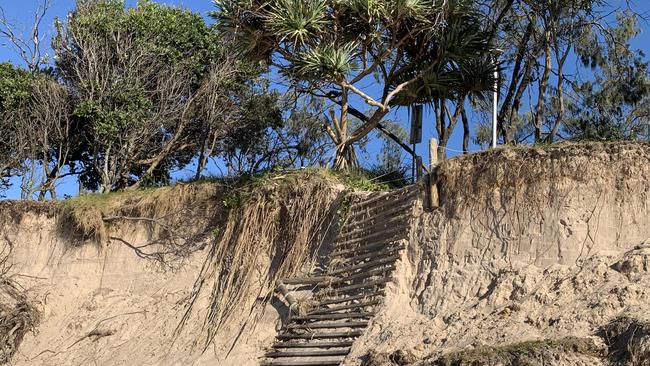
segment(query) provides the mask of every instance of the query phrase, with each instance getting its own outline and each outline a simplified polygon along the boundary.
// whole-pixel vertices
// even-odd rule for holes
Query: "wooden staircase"
[[[339,365],[350,351],[355,339],[361,336],[383,300],[385,285],[392,281],[392,274],[396,267],[396,262],[401,256],[400,252],[406,248],[414,205],[419,189],[417,185],[386,193],[379,193],[364,197],[356,196],[352,200],[346,220],[336,240],[333,251],[329,255],[329,263],[326,270],[321,273],[312,273],[308,277],[285,279],[281,285],[285,291],[291,286],[296,290],[310,289],[313,293],[309,308],[303,315],[292,312],[285,326],[281,329],[271,350],[266,354],[260,365],[292,366]],[[290,295],[284,297],[289,301]]]

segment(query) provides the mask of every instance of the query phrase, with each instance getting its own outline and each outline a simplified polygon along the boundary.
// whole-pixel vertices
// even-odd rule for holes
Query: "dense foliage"
[[[424,126],[439,139],[440,155],[444,159],[452,134],[462,123],[463,151],[469,151],[471,136],[478,145],[491,143],[492,91],[499,91],[498,120],[499,142],[510,144],[584,140],[650,139],[650,81],[646,56],[630,44],[640,32],[639,17],[631,8],[617,8],[597,0],[268,0],[217,0],[211,16],[215,24],[190,10],[144,0],[129,8],[123,0],[80,0],[64,20],[55,21],[55,34],[46,52],[40,27],[51,1],[41,0],[33,26],[24,39],[0,10],[0,39],[15,49],[23,65],[0,62],[0,192],[11,185],[20,186],[22,198],[57,198],[57,185],[66,177],[78,180],[80,190],[108,192],[169,183],[176,171],[196,180],[206,173],[234,176],[268,170],[328,165],[342,170],[362,165],[387,181],[403,181],[410,172],[407,166],[416,156],[407,142],[406,124],[392,111],[425,104],[429,117]]]
[[[52,68],[27,71],[8,64],[1,64],[0,96],[2,133],[0,157],[1,181],[5,186],[11,176],[21,178],[22,197],[56,198],[57,181],[66,176],[77,176],[81,189],[106,192],[168,183],[172,171],[191,168],[199,178],[214,156],[225,160],[229,174],[249,173],[275,166],[298,166],[314,162],[312,142],[322,140],[322,130],[312,128],[306,136],[295,130],[299,125],[321,123],[308,111],[295,109],[283,96],[269,90],[267,82],[259,76],[265,70],[257,65],[239,60],[200,15],[183,9],[145,1],[129,8],[120,0],[80,0],[64,22],[56,21],[56,35],[51,43],[56,60]],[[279,136],[298,146],[276,146]]]
[[[29,79],[27,73],[21,70],[14,68],[10,63],[0,63],[0,117],[0,132],[0,168],[0,189],[8,185],[8,179],[20,165],[20,159],[17,158],[15,148],[13,143],[15,139],[15,130],[11,122],[10,116],[17,111],[29,96]]]
[[[256,1],[239,0],[217,0],[218,9],[213,14],[222,33],[231,38],[245,57],[265,62],[276,70],[291,87],[302,93],[320,96],[330,103],[327,130],[336,148],[334,167],[341,168],[357,165],[354,146],[380,124],[394,106],[422,102],[421,94],[450,96],[455,93],[462,94],[460,89],[470,86],[468,79],[476,76],[489,82],[480,83],[471,82],[471,88],[482,91],[491,89],[494,83],[489,81],[494,65],[486,56],[490,48],[479,26],[480,15],[469,0],[440,1],[428,0],[396,1],[390,0],[361,1],[291,0]],[[352,114],[363,122],[351,129],[348,114]],[[374,90],[366,90],[360,85],[375,82]],[[364,108],[370,108],[368,116],[361,112]],[[353,98],[362,101],[361,107],[355,104]]]
[[[234,102],[231,93],[237,93],[229,85],[240,72],[223,51],[218,39],[198,14],[145,1],[132,8],[125,8],[122,1],[109,0],[105,1],[79,1],[76,10],[69,15],[66,24],[58,24],[58,32],[53,45],[56,56],[56,71],[75,96],[74,118],[78,121],[79,137],[85,142],[74,154],[74,169],[78,170],[84,187],[106,191],[137,185],[142,176],[150,181],[167,180],[169,168],[187,165],[203,143],[202,138],[211,139],[212,135],[225,135],[230,121],[203,106],[209,104],[223,112]]]
[[[510,144],[527,142],[548,143],[564,140],[586,140],[609,141],[621,139],[650,138],[647,127],[650,123],[650,81],[645,55],[632,49],[630,42],[639,32],[638,24],[639,16],[630,8],[616,8],[605,2],[596,0],[574,0],[566,1],[544,0],[489,0],[481,2],[486,19],[485,29],[492,35],[493,41],[502,51],[499,57],[504,69],[501,79],[498,120],[501,142]],[[491,139],[487,126],[483,126],[477,133],[477,142],[485,144]],[[478,105],[478,110],[489,111],[489,105]]]

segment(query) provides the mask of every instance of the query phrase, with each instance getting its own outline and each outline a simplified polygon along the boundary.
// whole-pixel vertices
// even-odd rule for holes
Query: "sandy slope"
[[[386,355],[402,350],[410,357],[376,358],[378,365],[418,363],[437,365],[471,365],[444,358],[454,351],[477,349],[496,356],[480,365],[514,365],[508,352],[493,349],[524,341],[553,340],[539,348],[525,350],[533,365],[606,365],[612,349],[602,335],[605,327],[623,314],[647,323],[650,307],[650,145],[622,143],[500,151],[452,159],[438,170],[442,207],[434,212],[421,210],[411,228],[410,245],[399,264],[397,281],[389,286],[386,303],[345,363],[352,365],[367,362],[369,352]],[[103,245],[81,244],[62,237],[55,217],[46,211],[30,210],[16,221],[6,221],[0,229],[0,244],[11,245],[12,272],[42,313],[42,320],[35,333],[27,333],[12,365],[254,365],[273,338],[283,304],[271,301],[255,328],[245,322],[251,305],[257,303],[262,281],[274,265],[270,257],[260,256],[253,265],[258,276],[236,316],[216,334],[214,345],[205,350],[194,342],[204,330],[204,319],[211,303],[204,292],[196,301],[196,309],[180,332],[176,331],[210,246],[196,251],[172,271],[137,256],[132,249],[117,240]],[[112,233],[133,245],[149,242],[151,233],[142,225],[123,225]],[[634,347],[637,356],[650,360],[650,338],[641,334]],[[565,347],[567,336],[581,340]]]
[[[146,220],[116,220],[102,226],[104,242],[80,239],[79,232],[71,232],[68,220],[73,219],[52,205],[15,202],[0,202],[0,248],[10,249],[8,273],[26,294],[28,299],[40,313],[40,322],[33,332],[27,332],[11,365],[255,365],[274,337],[284,305],[276,299],[264,300],[275,280],[272,274],[283,275],[312,262],[322,237],[329,232],[341,186],[319,172],[301,172],[287,178],[277,179],[230,210],[224,209],[219,190],[209,185],[179,185],[152,195],[147,193],[110,197],[117,205],[109,215],[158,218],[156,224]],[[210,320],[210,309],[216,305],[233,307],[223,327]],[[91,199],[76,221],[98,214],[93,209],[96,199]],[[160,258],[150,254],[176,252],[180,247],[182,255],[166,254]],[[308,183],[296,187],[294,180],[308,178]]]
[[[179,271],[170,271],[136,256],[133,251],[120,243],[112,242],[104,248],[93,244],[74,248],[55,234],[56,226],[53,218],[28,214],[21,221],[20,230],[7,232],[3,238],[13,246],[13,270],[21,275],[17,279],[27,290],[42,312],[42,322],[35,333],[26,336],[12,364],[19,365],[204,365],[214,365],[217,360],[224,358],[236,336],[237,327],[222,332],[215,346],[202,354],[192,347],[193,333],[198,333],[201,325],[198,315],[191,321],[175,340],[173,336],[185,309],[183,305],[189,295],[205,255],[205,250],[193,254]],[[262,322],[254,339],[239,343],[230,356],[231,364],[255,364],[261,346],[274,336],[274,315]],[[123,236],[133,243],[144,243],[146,235],[137,229]]]
[[[496,153],[491,156],[460,158],[441,168],[444,208],[433,213],[423,212],[412,230],[411,245],[402,262],[402,269],[384,310],[371,329],[356,346],[348,364],[359,364],[368,350],[390,353],[407,349],[417,357],[434,363],[441,355],[452,351],[485,346],[500,346],[525,341],[578,337],[591,339],[596,348],[608,352],[599,331],[618,316],[628,315],[647,321],[650,308],[650,145],[620,144],[558,148]],[[564,355],[556,351],[552,358],[531,365],[597,365],[604,361],[592,354]],[[650,337],[644,341],[650,363]],[[496,361],[477,363],[493,365],[511,363]],[[535,168],[520,165],[531,161],[537,161]]]

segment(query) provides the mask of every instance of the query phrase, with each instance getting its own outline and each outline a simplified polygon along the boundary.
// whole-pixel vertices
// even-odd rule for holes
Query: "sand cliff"
[[[432,211],[425,208],[426,194],[420,195],[417,214],[409,230],[410,238],[382,307],[363,337],[356,341],[344,364],[389,365],[611,365],[647,365],[650,359],[650,218],[650,144],[621,143],[574,145],[500,150],[449,159],[436,172],[442,207]],[[254,365],[275,335],[283,305],[281,298],[267,298],[274,278],[311,269],[323,252],[324,224],[331,225],[342,188],[324,180],[315,186],[284,192],[279,205],[258,206],[250,211],[223,210],[224,197],[211,195],[184,215],[196,218],[189,230],[192,250],[170,253],[174,266],[163,266],[143,246],[171,235],[142,222],[116,222],[106,227],[105,242],[63,234],[66,218],[47,205],[8,203],[0,204],[0,245],[10,249],[8,273],[41,315],[37,327],[25,334],[11,365],[182,365],[193,364]],[[215,328],[215,293],[239,299],[228,323]],[[244,219],[251,216],[270,217],[274,227],[263,229]],[[279,229],[301,222],[311,223],[300,236]],[[225,279],[247,293],[221,289]],[[318,192],[323,192],[313,213],[305,215]],[[233,262],[240,251],[255,261]],[[259,232],[261,236],[245,241],[237,236]],[[218,256],[214,244],[230,248]],[[195,301],[190,317],[186,317],[188,301]],[[246,262],[246,271],[232,272]],[[207,273],[205,268],[220,268],[216,273]],[[245,288],[237,279],[246,277]],[[201,342],[213,340],[206,349]],[[633,337],[627,331],[638,328]]]

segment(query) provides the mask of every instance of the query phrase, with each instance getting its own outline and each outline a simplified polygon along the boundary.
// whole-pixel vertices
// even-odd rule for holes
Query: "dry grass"
[[[206,214],[208,209],[216,209],[220,208],[218,197],[224,187],[215,183],[206,183],[184,184],[180,183],[173,186],[129,192],[124,192],[104,194],[90,194],[59,202],[57,213],[60,233],[83,242],[91,241],[98,243],[105,243],[109,238],[109,226],[114,223],[122,221],[148,221],[152,224],[153,234],[158,235],[163,231],[170,231],[163,223],[174,217],[183,219],[182,215],[189,216],[190,211],[194,214]]]
[[[540,183],[547,186],[565,179],[581,182],[609,173],[624,177],[629,169],[646,163],[650,158],[650,143],[633,142],[619,142],[617,143],[591,143],[546,145],[530,147],[505,147],[478,153],[456,157],[442,162],[437,171],[437,177],[443,203],[449,203],[448,207],[466,204],[486,194],[499,190],[502,196],[531,195],[528,191],[535,190]]]
[[[196,343],[205,349],[224,325],[238,315],[237,321],[254,326],[273,294],[276,285],[281,279],[294,275],[302,269],[313,265],[319,247],[324,237],[335,229],[334,217],[338,192],[328,177],[318,172],[310,171],[301,173],[269,178],[257,185],[256,189],[241,192],[238,206],[231,210],[223,234],[211,247],[200,274],[195,283],[186,313],[178,329],[182,328],[192,314],[198,299],[204,296],[209,297],[209,309],[203,320],[202,331]]]
[[[423,363],[432,366],[471,366],[475,365],[496,366],[516,366],[523,365],[538,366],[547,365],[549,360],[560,360],[563,355],[574,355],[599,358],[604,356],[602,350],[597,347],[592,339],[568,337],[563,339],[553,340],[527,341],[496,347],[479,347],[469,350],[453,352],[443,356],[433,361]]]
[[[172,186],[153,189],[105,194],[91,194],[60,202],[57,208],[57,231],[72,245],[84,245],[90,243],[102,245],[110,241],[125,245],[135,252],[141,258],[152,261],[168,269],[179,269],[189,255],[203,248],[208,242],[212,242],[222,226],[227,213],[221,198],[228,187],[215,181],[189,184],[181,183]],[[142,243],[132,243],[123,238],[132,234],[134,230],[144,231],[149,241]]]

